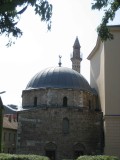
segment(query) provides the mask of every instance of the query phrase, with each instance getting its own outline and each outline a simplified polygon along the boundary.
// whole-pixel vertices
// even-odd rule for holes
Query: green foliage
[[[52,9],[52,5],[46,0],[0,0],[0,35],[4,35],[3,34],[9,38],[9,42],[8,42],[7,46],[9,46],[13,43],[12,39],[13,37],[16,38],[21,37],[23,33],[20,28],[17,27],[17,25],[20,19],[22,13],[23,14],[25,12],[28,7],[28,6],[32,6],[34,10],[35,14],[39,15],[41,17],[41,21],[45,21],[47,23],[47,27],[49,31],[51,28],[51,23]]]
[[[1,153],[0,156],[0,160],[49,160],[49,158],[44,156],[34,155],[21,155],[9,154],[5,154]]]
[[[115,17],[115,13],[120,9],[120,0],[93,0],[96,2],[92,4],[92,9],[97,9],[99,10],[104,9],[104,16],[103,16],[101,24],[98,26],[97,30],[98,34],[101,38],[102,41],[104,41],[108,39],[111,40],[113,39],[113,35],[111,34],[109,29],[108,29],[107,25],[110,20],[113,21]]]
[[[98,155],[94,156],[81,156],[76,159],[79,160],[120,160],[116,157],[114,156],[100,155],[96,156]]]

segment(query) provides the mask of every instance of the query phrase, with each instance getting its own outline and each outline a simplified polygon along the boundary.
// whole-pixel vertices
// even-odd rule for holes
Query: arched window
[[[67,107],[67,97],[64,97],[63,100],[63,106],[66,107]]]
[[[34,97],[34,107],[37,106],[37,97]]]
[[[89,100],[88,104],[89,102],[89,108],[91,111],[91,100]]]
[[[62,123],[63,127],[62,125],[63,129],[63,134],[68,134],[69,132],[69,119],[68,118],[64,118],[63,121],[63,125]]]
[[[95,98],[95,111],[100,111],[99,104],[98,94]]]

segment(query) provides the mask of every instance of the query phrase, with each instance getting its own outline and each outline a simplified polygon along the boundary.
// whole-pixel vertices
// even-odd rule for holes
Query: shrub
[[[76,159],[78,160],[119,160],[119,158],[114,156],[102,155],[98,155],[94,156],[81,156]]]
[[[7,154],[1,153],[0,156],[0,160],[49,160],[49,158],[44,156],[34,155],[23,155],[11,154]]]

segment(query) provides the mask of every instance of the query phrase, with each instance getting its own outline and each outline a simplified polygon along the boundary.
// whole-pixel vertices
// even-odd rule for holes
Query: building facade
[[[95,47],[87,58],[90,60],[90,81],[91,87],[95,88],[98,93],[99,99],[99,106],[100,106],[104,116],[104,127],[105,143],[104,154],[113,155],[120,157],[120,102],[119,104],[120,96],[120,76],[119,72],[120,64],[120,44],[119,46],[120,38],[120,26],[109,26],[109,28],[114,37],[114,39],[110,41],[108,40],[102,43],[100,39],[99,36]]]
[[[17,124],[18,126],[17,119],[17,110],[13,110],[11,107],[3,105],[2,100],[0,97],[0,153],[16,153],[16,147],[17,131]]]
[[[77,37],[73,46],[73,55],[71,59],[72,63],[72,69],[61,66],[61,61],[58,63],[60,64],[58,67],[54,67],[48,68],[43,70],[38,73],[31,79],[26,88],[22,93],[22,102],[23,110],[19,112],[18,121],[17,151],[17,153],[23,154],[34,154],[45,155],[49,157],[54,160],[67,159],[72,159],[85,154],[102,154],[103,150],[103,115],[98,105],[98,99],[97,92],[91,88],[87,81],[80,73],[80,64],[81,60],[80,53],[80,45]]]
[[[17,132],[17,123],[18,125],[17,120],[17,115],[15,114],[10,114],[8,115],[4,115],[3,119],[3,123],[2,138],[2,152],[5,153],[12,153],[10,154],[16,153],[16,148]]]
[[[2,135],[3,121],[3,105],[1,97],[0,98],[0,153],[2,149]]]

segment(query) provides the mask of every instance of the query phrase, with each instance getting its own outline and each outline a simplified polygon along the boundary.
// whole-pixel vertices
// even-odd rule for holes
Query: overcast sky
[[[97,37],[96,29],[101,20],[103,13],[98,11],[92,11],[91,6],[92,0],[50,0],[53,5],[52,28],[48,33],[46,23],[40,22],[40,18],[34,15],[32,8],[29,8],[21,17],[19,25],[23,32],[23,36],[19,39],[16,42],[12,47],[8,48],[5,47],[6,41],[5,37],[0,37],[0,92],[5,91],[7,92],[1,95],[4,105],[10,104],[14,104],[20,106],[21,106],[22,100],[21,96],[23,91],[26,87],[29,81],[36,73],[45,68],[54,66],[58,66],[58,62],[59,60],[58,56],[61,55],[62,57],[62,66],[71,68],[70,54],[71,54],[73,50],[73,46],[76,36],[78,36],[80,42],[81,48],[81,52],[83,55],[83,60],[81,64],[81,74],[89,81],[89,61],[86,59],[87,57],[94,47],[96,43]],[[110,24],[119,24],[118,17]]]

